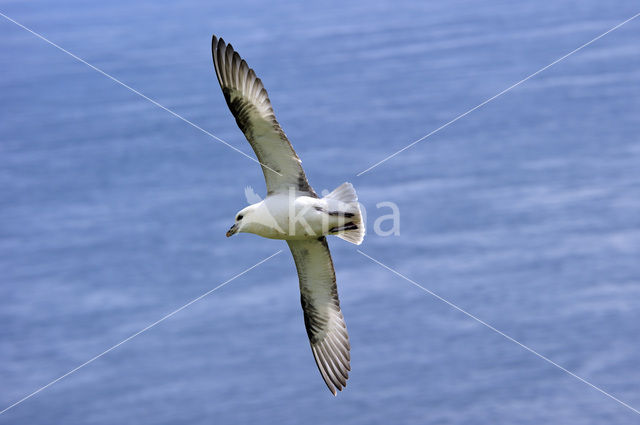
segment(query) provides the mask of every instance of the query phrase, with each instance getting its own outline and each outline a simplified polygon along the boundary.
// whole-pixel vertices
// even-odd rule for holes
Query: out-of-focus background
[[[359,172],[638,12],[638,2],[554,1],[323,2],[322,6],[302,6],[299,2],[217,1],[148,2],[1,1],[0,11],[253,156],[223,101],[210,58],[210,37],[214,33],[232,43],[265,82],[279,120],[303,160],[311,183],[319,192],[351,180],[369,214],[369,235],[360,249],[634,407],[640,406],[640,19],[631,22],[360,178]],[[640,416],[358,254],[354,245],[331,238],[342,304],[352,341],[352,373],[345,391],[335,398],[326,390],[312,358],[303,324],[296,273],[285,243],[246,235],[224,238],[237,210],[245,206],[245,185],[265,194],[259,166],[8,21],[0,17],[0,405],[2,409],[281,248],[281,254],[0,416],[0,424],[253,424],[257,423],[422,424],[636,424]],[[390,212],[375,205],[388,200],[400,208],[400,236],[375,236],[371,220]]]

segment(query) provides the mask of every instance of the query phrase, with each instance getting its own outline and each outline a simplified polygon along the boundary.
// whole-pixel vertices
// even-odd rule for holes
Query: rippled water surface
[[[640,64],[640,17],[364,175],[356,174],[640,11],[635,1],[479,2],[332,2],[310,7],[294,2],[87,2],[1,1],[0,11],[247,153],[253,155],[227,109],[213,72],[209,45],[212,32],[232,42],[266,84],[280,122],[302,158],[312,185],[320,192],[351,180],[369,214],[369,233],[361,250],[633,407],[640,409]],[[246,235],[223,237],[236,212],[245,205],[244,188],[250,185],[262,196],[265,184],[256,164],[12,23],[0,17],[0,410],[6,407],[280,249],[284,252],[0,416],[0,424],[253,424],[257,423],[422,424],[631,424],[640,421],[639,415],[359,254],[353,244],[331,239],[342,304],[352,342],[352,373],[346,390],[334,398],[325,388],[313,361],[302,321],[296,273],[285,243]],[[372,221],[390,211],[377,203],[396,202],[400,211],[400,236],[375,236]]]

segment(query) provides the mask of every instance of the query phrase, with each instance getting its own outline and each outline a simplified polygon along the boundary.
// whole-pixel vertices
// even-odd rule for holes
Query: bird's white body
[[[318,198],[299,193],[294,190],[280,192],[268,196],[263,200],[245,208],[237,214],[234,233],[244,232],[256,234],[260,236],[273,239],[296,240],[315,239],[322,236],[331,235],[340,235],[351,230],[352,233],[358,229],[361,221],[360,212],[353,188],[350,184],[346,183],[324,198]]]
[[[238,232],[247,232],[256,234],[267,238],[296,240],[316,238],[328,233],[330,217],[326,212],[326,204],[323,200],[306,196],[293,197],[286,194],[275,194],[258,203],[247,207],[253,212],[246,217],[252,219],[241,226]]]

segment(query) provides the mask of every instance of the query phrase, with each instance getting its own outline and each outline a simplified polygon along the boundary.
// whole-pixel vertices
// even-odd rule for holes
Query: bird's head
[[[253,229],[252,228],[252,224],[254,221],[257,209],[255,204],[247,207],[241,210],[236,214],[235,218],[234,223],[228,231],[227,230],[226,236],[229,237],[237,233],[242,232],[246,232],[251,233]]]

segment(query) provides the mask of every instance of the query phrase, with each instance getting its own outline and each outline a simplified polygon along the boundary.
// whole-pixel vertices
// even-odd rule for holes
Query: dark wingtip
[[[337,395],[337,391],[341,391],[341,388],[336,388],[332,383],[328,382],[325,379],[325,383],[327,387],[334,397],[338,396]]]
[[[214,33],[212,36],[211,45],[212,56],[214,59],[214,63],[215,61],[215,53],[217,49],[218,43],[218,39]]]
[[[214,51],[220,47],[225,45],[224,39],[222,37],[218,38],[214,33],[212,36],[211,47],[212,45],[212,51]]]

